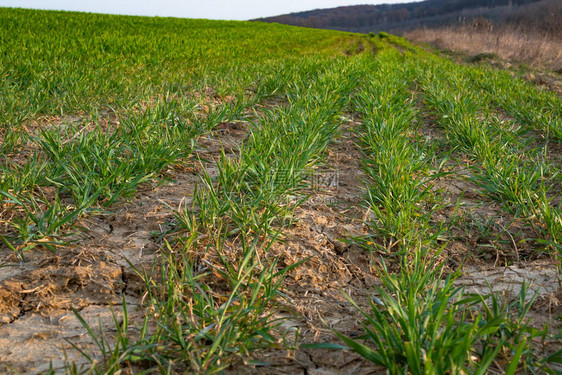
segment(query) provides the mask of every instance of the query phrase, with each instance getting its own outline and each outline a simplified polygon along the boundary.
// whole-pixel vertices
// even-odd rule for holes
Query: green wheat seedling
[[[46,160],[36,153],[28,157],[24,164],[18,164],[7,161],[5,165],[0,165],[0,189],[10,192],[16,195],[28,193],[32,191],[39,186],[47,186],[51,183],[49,180],[53,178],[53,169],[51,164]]]
[[[505,204],[507,208],[515,213],[523,209],[523,212],[519,212],[521,216],[531,216],[531,212],[529,208],[536,204],[538,200],[537,192],[544,188],[544,183],[541,189],[541,184],[544,180],[544,167],[539,164],[527,164],[515,155],[511,157],[505,157],[501,162],[496,157],[483,160],[483,164],[478,167],[479,171],[471,180],[481,187],[489,197]]]
[[[290,107],[266,111],[234,158],[227,157],[223,151],[217,165],[216,178],[204,171],[191,205],[176,212],[176,219],[185,234],[180,243],[187,249],[193,246],[207,246],[215,242],[203,239],[221,238],[216,247],[222,267],[196,270],[194,263],[184,256],[167,259],[163,285],[168,285],[166,300],[159,305],[158,310],[161,318],[158,341],[171,343],[158,356],[161,367],[179,357],[195,371],[212,373],[223,370],[236,359],[244,360],[255,347],[278,345],[271,331],[277,324],[268,308],[281,287],[283,275],[297,265],[277,271],[277,259],[269,259],[267,250],[280,234],[291,211],[305,199],[305,172],[319,163],[329,143],[339,132],[338,115],[348,102],[344,93],[352,89],[355,83],[338,84],[337,66],[320,78],[320,84],[297,80],[288,95]],[[223,301],[205,281],[211,271],[229,283],[232,293]],[[223,249],[223,245],[242,238],[241,257],[230,257]],[[250,245],[245,245],[244,238],[255,238]],[[182,258],[185,266],[174,266]],[[265,250],[257,245],[266,240]],[[188,302],[180,295],[191,295]],[[178,292],[182,285],[187,291]]]
[[[62,203],[58,195],[49,203],[38,201],[32,196],[25,197],[17,197],[7,192],[0,190],[0,195],[3,199],[3,203],[13,205],[13,209],[20,211],[8,224],[9,231],[5,235],[0,234],[0,238],[23,262],[25,258],[25,252],[38,246],[42,246],[54,251],[57,247],[70,244],[66,239],[73,233],[64,231],[64,229],[72,228],[79,218],[92,204],[96,197],[95,195],[77,207],[70,207]]]
[[[244,119],[246,110],[253,107],[258,101],[265,98],[267,94],[254,95],[253,97],[246,97],[242,95],[237,96],[232,102],[221,104],[212,109],[202,113],[200,108],[195,107],[190,114],[188,114],[191,124],[191,131],[197,134],[204,134],[212,131],[215,127],[221,123],[231,121],[238,121]]]
[[[115,373],[127,369],[134,371],[131,367],[132,364],[143,361],[148,362],[150,358],[145,358],[152,349],[153,344],[148,341],[148,317],[145,318],[144,323],[140,328],[140,333],[133,335],[129,325],[129,319],[127,305],[125,298],[123,298],[121,313],[121,318],[112,310],[112,315],[115,331],[115,338],[112,340],[108,339],[101,322],[96,330],[90,326],[77,310],[73,309],[72,311],[91,339],[98,352],[94,355],[70,342],[73,348],[75,349],[87,360],[88,364],[79,367],[75,364],[69,365],[64,369],[67,374],[94,374],[98,375]]]
[[[191,207],[186,206],[176,213],[179,229],[187,229],[187,233],[191,233],[195,230],[202,232],[208,231],[210,235],[217,227],[231,235],[242,233],[256,232],[266,227],[266,233],[271,233],[274,224],[282,224],[298,203],[289,201],[286,196],[292,187],[287,188],[280,187],[274,180],[259,184],[252,177],[248,177],[249,171],[238,163],[227,158],[223,152],[218,168],[218,175],[215,182],[206,171],[202,172],[201,181],[194,193]],[[268,176],[276,177],[273,170]],[[190,218],[196,218],[195,222]]]
[[[0,156],[5,156],[14,153],[25,141],[26,137],[26,133],[19,127],[15,126],[2,129],[0,129],[0,137],[1,141],[0,148]]]
[[[350,297],[345,296],[363,314],[365,335],[358,339],[353,339],[336,332],[348,347],[372,362],[386,367],[391,374],[400,374],[406,372],[414,374],[428,374],[441,373],[462,374],[466,373],[485,374],[491,366],[501,364],[507,373],[514,374],[522,369],[535,372],[543,368],[543,363],[534,356],[533,341],[545,337],[546,330],[537,330],[528,325],[527,315],[534,299],[527,299],[526,284],[522,288],[518,299],[513,303],[505,303],[496,295],[484,296],[465,293],[462,289],[454,286],[455,275],[444,276],[442,268],[433,261],[435,255],[421,249],[410,249],[402,253],[415,254],[412,260],[403,259],[401,271],[396,275],[389,273],[383,260],[381,271],[382,286],[376,288],[377,297],[373,297],[368,312],[361,309]]]
[[[231,258],[222,249],[226,241],[217,240],[220,268],[209,268],[194,264],[186,252],[177,253],[169,246],[162,272],[162,282],[158,283],[148,280],[148,290],[158,322],[158,328],[151,340],[159,344],[154,356],[160,367],[180,361],[189,365],[193,372],[215,373],[224,370],[234,361],[247,358],[251,350],[265,346],[278,345],[273,331],[280,322],[274,318],[275,309],[273,308],[285,275],[298,264],[278,270],[277,260],[267,255],[273,240],[260,245],[259,235],[249,242],[242,239],[241,258]],[[230,291],[226,294],[220,294],[211,288],[207,281],[211,273],[220,276]],[[196,241],[196,236],[192,236],[192,241]]]

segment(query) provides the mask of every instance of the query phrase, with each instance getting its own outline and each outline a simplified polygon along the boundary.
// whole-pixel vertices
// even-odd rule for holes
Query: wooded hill
[[[421,2],[394,4],[346,6],[334,8],[313,10],[309,11],[258,19],[258,21],[275,22],[291,25],[307,27],[331,29],[364,33],[369,32],[387,31],[398,33],[422,27],[436,27],[470,23],[479,18],[485,18],[494,23],[510,23],[515,22],[546,29],[560,28],[559,13],[562,1],[557,0],[427,0]],[[558,9],[558,13],[551,10]]]

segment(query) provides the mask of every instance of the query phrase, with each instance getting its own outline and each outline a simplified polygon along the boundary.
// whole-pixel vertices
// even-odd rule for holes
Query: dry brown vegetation
[[[524,63],[536,67],[543,67],[560,72],[562,68],[562,37],[547,34],[543,32],[534,31],[526,31],[514,26],[507,26],[500,28],[495,28],[490,24],[483,27],[476,23],[470,26],[452,27],[436,29],[419,29],[406,33],[405,37],[411,40],[432,44],[439,48],[467,53],[472,55],[487,54],[493,54],[500,58],[519,63]]]

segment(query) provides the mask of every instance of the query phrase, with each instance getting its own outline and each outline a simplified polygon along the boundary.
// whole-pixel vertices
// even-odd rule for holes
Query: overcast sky
[[[378,0],[373,1],[363,0],[282,0],[278,1],[256,0],[0,0],[0,6],[81,11],[105,13],[156,16],[167,16],[193,18],[244,20],[320,8],[327,8],[345,5],[392,3],[414,2],[414,0]]]

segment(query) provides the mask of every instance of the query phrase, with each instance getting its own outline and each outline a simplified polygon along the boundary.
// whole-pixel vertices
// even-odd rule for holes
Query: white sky
[[[364,0],[282,0],[278,1],[256,0],[0,0],[0,6],[45,9],[67,10],[104,13],[172,17],[220,19],[231,20],[243,20],[321,8],[328,8],[346,5],[412,2],[416,0],[376,0],[372,1]]]

